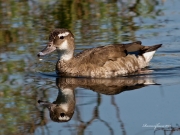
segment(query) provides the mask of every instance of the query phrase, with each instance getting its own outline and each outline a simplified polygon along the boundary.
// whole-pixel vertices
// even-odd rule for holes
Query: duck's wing
[[[86,63],[95,64],[99,66],[103,66],[106,62],[110,60],[112,61],[116,61],[117,59],[118,58],[125,57],[129,54],[134,52],[138,54],[137,55],[141,54],[144,47],[145,46],[142,46],[140,41],[136,41],[138,42],[134,42],[126,44],[114,44],[112,45],[102,46],[95,48],[85,50],[75,56],[77,64],[78,63]]]
[[[163,45],[161,44],[159,44],[150,46],[146,46],[142,45],[142,42],[140,41],[135,42],[126,44],[123,44],[125,48],[127,54],[133,54],[137,56],[139,55],[143,55],[143,54],[148,52],[155,51],[160,47]]]

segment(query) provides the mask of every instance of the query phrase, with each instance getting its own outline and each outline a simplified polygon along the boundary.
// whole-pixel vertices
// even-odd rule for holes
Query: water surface
[[[0,134],[5,135],[28,134],[43,135],[54,134],[52,135],[65,134],[95,134],[114,135],[118,134],[127,135],[152,135],[179,134],[180,108],[179,110],[180,80],[180,75],[179,71],[180,67],[180,29],[179,22],[180,8],[179,10],[180,1],[176,0],[156,0],[152,2],[151,0],[143,1],[91,1],[83,2],[75,0],[49,1],[50,0],[42,1],[16,1],[9,0],[0,2],[0,70],[1,74],[0,79]],[[56,53],[44,57],[41,62],[35,55],[47,44],[48,35],[53,29],[58,27],[71,29],[75,36],[76,47],[75,54],[85,49],[113,43],[125,43],[140,40],[146,45],[150,45],[162,43],[163,47],[158,50],[148,68],[154,72],[145,75],[125,77],[123,78],[119,77],[114,80],[105,80],[101,79],[93,80],[78,80],[58,78],[55,74],[54,69],[57,58]],[[55,101],[58,95],[58,88],[65,85],[68,86],[73,86],[75,101],[74,113],[70,121],[61,123],[55,122],[50,118],[48,109],[37,103],[40,100],[51,102]],[[143,85],[145,81],[155,83],[152,85]],[[58,79],[61,83],[57,84]]]

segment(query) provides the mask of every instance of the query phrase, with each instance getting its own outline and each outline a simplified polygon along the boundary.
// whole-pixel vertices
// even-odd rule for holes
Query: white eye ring
[[[58,34],[59,39],[60,37],[64,37],[68,35],[69,33],[70,32],[66,32]]]

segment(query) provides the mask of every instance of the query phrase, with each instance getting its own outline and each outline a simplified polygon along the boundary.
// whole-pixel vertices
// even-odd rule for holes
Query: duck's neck
[[[75,100],[74,96],[75,98],[74,93],[74,89],[68,88],[62,88],[64,89],[59,89],[58,97],[57,97],[56,101],[53,102],[56,104],[61,104],[68,103],[69,101],[73,102],[71,100],[75,101],[73,100]]]
[[[57,49],[58,54],[58,58],[61,62],[61,60],[66,61],[68,61],[73,58],[74,54],[74,42],[68,42],[67,40],[62,43],[64,44],[62,44],[60,49],[58,51]]]
[[[74,49],[73,51],[65,50],[60,50],[62,51],[58,51],[58,60],[63,61],[68,61],[73,58],[74,54]]]

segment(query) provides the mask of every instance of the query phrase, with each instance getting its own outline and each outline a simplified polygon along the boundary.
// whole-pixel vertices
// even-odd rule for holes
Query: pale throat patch
[[[70,50],[69,52],[69,48],[68,41],[66,40],[60,45],[59,50],[61,51],[58,52],[58,56],[60,60],[66,60],[64,61],[70,60],[73,56],[73,54]]]
[[[68,45],[68,41],[66,40],[60,45],[59,49],[61,50],[65,50],[69,49]]]
[[[63,36],[63,37],[68,35],[69,33],[70,32],[66,32],[58,34],[58,36],[59,38]]]
[[[69,107],[68,103],[63,103],[65,104],[61,104],[60,106],[63,110],[67,112],[69,108]]]

